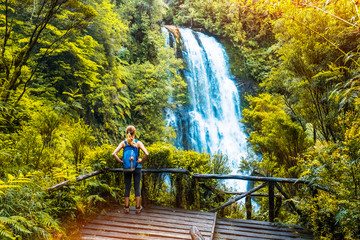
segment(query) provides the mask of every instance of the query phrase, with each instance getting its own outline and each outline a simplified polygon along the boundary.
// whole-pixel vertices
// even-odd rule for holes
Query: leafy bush
[[[360,228],[358,223],[360,222],[360,168],[360,133],[358,130],[360,126],[360,122],[358,118],[354,119],[357,114],[349,112],[345,118],[339,122],[345,130],[345,140],[340,142],[317,145],[311,149],[303,160],[305,170],[303,174],[303,178],[317,184],[329,187],[333,191],[332,193],[321,191],[316,195],[312,197],[307,195],[303,196],[302,205],[304,212],[308,214],[306,221],[310,228],[312,228],[317,235],[323,238],[342,239],[360,239]]]

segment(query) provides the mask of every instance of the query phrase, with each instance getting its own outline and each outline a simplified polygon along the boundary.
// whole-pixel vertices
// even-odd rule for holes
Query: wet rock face
[[[164,27],[168,29],[175,37],[178,42],[180,39],[180,32],[178,27],[173,25],[165,25]]]

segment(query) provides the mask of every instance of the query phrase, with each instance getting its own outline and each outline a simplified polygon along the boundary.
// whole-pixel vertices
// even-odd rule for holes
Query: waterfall
[[[200,152],[207,152],[213,154],[221,153],[228,157],[230,166],[232,173],[237,173],[238,165],[242,157],[247,157],[247,143],[246,138],[241,121],[240,102],[239,93],[234,81],[230,74],[227,54],[221,44],[214,38],[201,33],[192,31],[191,29],[179,28],[182,42],[182,52],[183,58],[187,67],[183,70],[188,86],[188,91],[190,102],[189,106],[174,113],[168,121],[176,130],[177,137],[175,145],[185,149],[191,149]],[[231,181],[227,180],[226,185],[234,188],[240,191],[245,191],[247,182],[243,181]]]

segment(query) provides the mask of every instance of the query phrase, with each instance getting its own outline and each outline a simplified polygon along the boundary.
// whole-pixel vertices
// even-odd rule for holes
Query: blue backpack
[[[125,141],[125,147],[123,151],[123,167],[124,171],[134,171],[137,166],[138,163],[137,162],[139,155],[139,150],[137,147],[130,145],[127,144],[127,141]],[[134,140],[134,143],[137,143],[137,140]]]

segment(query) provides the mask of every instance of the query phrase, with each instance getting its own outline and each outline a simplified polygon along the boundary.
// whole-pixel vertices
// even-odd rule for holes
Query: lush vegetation
[[[303,214],[299,218],[287,213],[279,213],[278,218],[282,221],[293,222],[301,221],[321,239],[360,239],[359,219],[360,214],[359,175],[359,122],[359,73],[360,67],[359,56],[359,3],[355,1],[340,0],[336,1],[273,1],[269,0],[257,1],[216,1],[184,0],[168,2],[172,7],[167,15],[167,21],[196,28],[217,36],[227,47],[230,57],[232,72],[244,79],[253,81],[256,94],[247,97],[247,108],[243,111],[244,123],[248,125],[249,140],[254,150],[262,156],[261,161],[247,159],[240,167],[250,170],[255,174],[283,177],[301,177],[314,183],[329,187],[333,193],[321,191],[314,195],[310,194],[308,187],[302,188],[287,185],[286,192],[297,200],[297,206]],[[263,207],[258,217],[266,211],[266,203],[259,200]]]
[[[173,129],[165,127],[163,111],[166,107],[175,108],[187,102],[186,84],[177,70],[183,68],[181,59],[174,58],[174,50],[166,46],[160,28],[164,23],[186,26],[214,35],[226,46],[230,59],[232,73],[242,81],[251,82],[253,96],[248,96],[243,116],[249,132],[249,140],[256,152],[262,156],[262,161],[248,159],[241,167],[261,175],[283,177],[300,177],[330,188],[332,192],[319,191],[313,195],[308,193],[311,187],[287,186],[284,190],[295,200],[302,216],[279,210],[277,217],[279,221],[305,224],[320,239],[360,239],[360,165],[359,36],[359,2],[350,0],[316,1],[174,0],[165,1],[159,0],[45,0],[39,1],[21,0],[1,0],[0,13],[0,185],[0,239],[66,239],[71,237],[73,222],[110,205],[122,201],[122,179],[119,175],[108,173],[82,183],[74,184],[59,191],[48,193],[45,189],[57,183],[94,170],[118,166],[110,154],[124,136],[124,129],[130,123],[137,127],[138,138],[148,146],[150,155],[147,167],[173,167],[186,168],[193,172],[212,173],[227,173],[223,157],[178,150],[171,145],[174,134]],[[196,183],[178,175],[167,176],[149,175],[146,181],[149,201],[164,205],[208,209],[226,200],[228,196],[215,193],[224,188],[216,181]],[[262,207],[256,218],[265,219],[267,209],[265,200],[257,200]],[[221,213],[230,216],[243,216],[238,206]],[[199,191],[199,199],[187,192]],[[170,185],[164,185],[164,179],[169,179]],[[168,103],[169,96],[173,96],[174,102]]]

